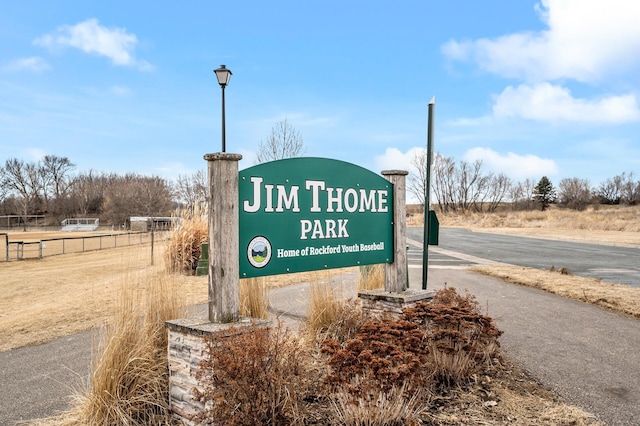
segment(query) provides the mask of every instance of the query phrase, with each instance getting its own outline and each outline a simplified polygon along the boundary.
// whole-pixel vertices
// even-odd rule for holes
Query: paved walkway
[[[624,318],[596,307],[572,301],[534,289],[505,283],[500,280],[471,273],[460,268],[442,269],[429,269],[429,289],[436,290],[446,285],[468,290],[475,295],[505,333],[501,338],[502,346],[510,358],[569,401],[596,415],[607,425],[640,425],[640,321]],[[90,332],[57,340],[45,345],[0,353],[0,425],[11,425],[14,421],[48,416],[64,408],[73,389],[87,379],[91,341]],[[289,313],[291,320],[305,315],[304,301],[308,299],[308,285],[302,284],[272,291],[272,305],[276,311]],[[346,275],[340,280],[347,296],[354,293],[354,275]],[[410,268],[411,287],[420,287],[421,269]]]
[[[521,367],[530,372],[544,384],[574,404],[594,414],[607,425],[640,425],[640,320],[628,319],[591,305],[566,299],[537,289],[509,284],[497,279],[483,276],[463,270],[447,269],[429,270],[429,289],[435,290],[447,285],[461,290],[468,289],[488,311],[504,334],[500,339],[503,350]],[[420,287],[421,269],[410,269],[411,284]]]

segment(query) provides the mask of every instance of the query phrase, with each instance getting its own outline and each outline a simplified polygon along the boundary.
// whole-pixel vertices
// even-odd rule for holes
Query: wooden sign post
[[[208,288],[209,320],[214,323],[229,323],[239,320],[239,270],[238,257],[239,245],[238,238],[239,232],[238,209],[238,163],[242,158],[240,154],[222,153],[215,153],[203,156],[208,163],[209,193],[209,275]]]

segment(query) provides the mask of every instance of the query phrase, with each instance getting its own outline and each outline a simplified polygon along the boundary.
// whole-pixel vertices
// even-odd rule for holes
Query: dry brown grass
[[[257,277],[259,278],[240,279],[239,284],[240,314],[241,316],[264,319],[268,319],[269,311],[269,299],[267,282],[265,277]]]
[[[330,276],[319,272],[315,274],[314,280],[310,282],[309,308],[308,315],[307,326],[316,333],[326,331],[336,320],[341,310],[341,305],[344,299],[338,290],[333,287]]]
[[[443,214],[438,212],[438,219],[442,227],[460,227],[483,231],[526,236],[601,243],[640,245],[640,206],[600,206],[596,208],[590,207],[584,211],[578,211],[560,208],[553,206],[545,211],[515,211],[487,213],[479,213],[467,212],[456,214]],[[421,226],[422,222],[420,218],[416,217],[411,220],[417,226]]]
[[[89,392],[78,400],[82,402],[77,408],[80,412],[80,424],[126,424],[130,425],[169,424],[171,417],[168,402],[168,385],[167,336],[165,328],[165,321],[185,316],[186,306],[182,300],[177,284],[168,277],[141,278],[144,288],[140,289],[128,283],[122,286],[112,319],[108,323],[103,333],[97,356],[94,358],[92,379]]]
[[[385,264],[375,264],[373,265],[365,265],[360,267],[360,276],[358,282],[358,291],[374,290],[380,288],[384,288],[385,272]]]
[[[139,276],[160,276],[166,274],[162,261],[166,247],[162,244],[156,246],[154,252],[155,264],[150,266],[150,244],[77,254],[71,254],[35,260],[0,262],[0,332],[3,336],[0,346],[0,351],[47,342],[65,336],[103,325],[111,315],[113,306],[117,298],[119,285]],[[170,274],[180,286],[185,302],[192,305],[206,303],[208,299],[208,277]],[[318,272],[293,274],[263,278],[265,285],[269,288],[313,280]],[[332,274],[343,273],[352,269],[344,268],[326,272]]]
[[[404,383],[400,386],[393,386],[391,390],[387,392],[380,391],[366,397],[360,397],[355,399],[347,393],[339,393],[332,396],[332,402],[339,424],[347,426],[359,426],[363,425],[372,426],[417,426],[423,424],[421,418],[427,410],[424,401],[425,397],[422,392],[418,391],[408,398],[406,396],[408,384]],[[360,388],[366,380],[359,377],[349,385]]]
[[[175,225],[171,231],[171,236],[167,243],[164,258],[168,271],[195,274],[198,262],[201,256],[202,244],[208,241],[208,219],[205,211],[198,207],[192,210],[188,209],[183,210],[180,215],[181,220]]]
[[[479,266],[471,268],[471,270],[503,279],[511,283],[538,288],[568,298],[596,305],[636,318],[640,318],[640,289],[624,285],[607,283],[597,279],[566,275],[546,270],[507,265],[508,266]]]

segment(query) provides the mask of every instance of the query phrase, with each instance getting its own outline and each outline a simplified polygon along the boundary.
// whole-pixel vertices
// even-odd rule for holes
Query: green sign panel
[[[240,278],[245,278],[371,264],[393,262],[393,185],[381,176],[356,165],[336,160],[320,158],[294,158],[265,163],[239,171],[239,242]]]

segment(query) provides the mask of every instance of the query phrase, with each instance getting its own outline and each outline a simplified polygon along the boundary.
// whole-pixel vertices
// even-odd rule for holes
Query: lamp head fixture
[[[218,82],[223,89],[228,83],[232,74],[232,72],[228,69],[227,69],[225,65],[221,65],[220,68],[214,70],[215,73],[217,78]]]

